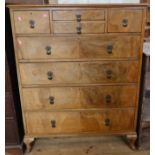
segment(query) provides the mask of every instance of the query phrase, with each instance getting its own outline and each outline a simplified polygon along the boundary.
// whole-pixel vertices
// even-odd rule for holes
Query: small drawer
[[[132,107],[136,107],[137,87],[136,85],[129,85],[127,86],[97,86],[75,87],[61,87],[39,88],[23,88],[22,92],[23,96],[24,104],[24,109],[27,110],[54,110],[73,109],[94,109],[100,108],[98,109],[105,108],[115,108]]]
[[[139,62],[137,61],[104,61],[106,62],[98,61],[94,61],[92,62],[67,62],[45,63],[20,63],[19,65],[21,77],[21,80],[22,84],[27,84],[25,85],[34,84],[74,84],[105,83],[115,83],[138,82],[139,68]]]
[[[78,21],[83,20],[104,20],[105,18],[105,11],[103,10],[99,10],[93,9],[95,10],[74,10],[76,11],[72,10],[66,10],[62,11],[58,10],[59,11],[53,11],[53,20],[60,20],[62,21],[65,20],[63,21],[68,20],[80,20]]]
[[[105,22],[103,21],[84,21],[80,22],[68,21],[54,21],[53,24],[53,32],[56,34],[95,34],[99,33],[100,34],[105,32]]]
[[[108,32],[141,32],[142,30],[143,11],[141,10],[128,9],[124,9],[120,8],[122,9],[110,9],[108,13]]]
[[[69,133],[67,134],[78,133],[97,133],[95,132],[102,133],[110,133],[114,132],[118,133],[125,132],[129,132],[134,130],[135,109],[110,109],[112,110],[94,111],[70,112],[71,111],[65,112],[29,112],[25,113],[27,128],[27,133],[31,135],[35,134],[55,134],[59,133],[60,134],[64,134]]]
[[[49,15],[49,11],[15,11],[14,14],[15,30],[16,33],[18,34],[22,34],[26,33],[24,34],[35,33],[50,33],[50,24]]]
[[[95,34],[92,38],[88,37],[69,37],[71,36],[65,37],[18,37],[17,40],[17,45],[18,49],[17,50],[19,59],[26,59],[31,60],[35,59],[40,59],[44,60],[49,59],[91,59],[93,58],[99,59],[128,58],[135,58],[139,57],[140,53],[140,36],[136,35],[106,35],[102,37],[100,37],[96,35]]]

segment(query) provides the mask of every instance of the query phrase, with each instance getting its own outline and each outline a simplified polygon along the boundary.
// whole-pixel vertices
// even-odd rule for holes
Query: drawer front
[[[142,30],[142,19],[143,14],[142,10],[126,9],[110,9],[108,13],[108,32],[141,32]]]
[[[17,48],[18,54],[18,58],[21,59],[46,59],[55,58],[59,59],[66,58],[78,58],[79,52],[78,38],[74,37],[18,37],[17,42],[18,50]]]
[[[24,104],[24,109],[27,110],[47,110],[74,109],[105,108],[111,108],[132,107],[136,107],[137,87],[136,85],[129,86],[131,85],[128,86],[102,86],[80,87],[62,87],[40,88],[23,88],[22,92],[23,96]]]
[[[92,37],[82,37],[78,38],[74,37],[19,37],[17,38],[18,56],[19,59],[85,59],[94,58],[98,59],[105,58],[135,58],[139,56],[140,52],[140,36],[136,35],[106,35],[102,37],[99,37],[95,35]]]
[[[103,10],[99,10],[93,9],[95,10],[74,10],[76,11],[71,10],[59,11],[60,10],[56,11],[53,11],[53,20],[78,20],[78,19],[81,20],[104,20],[105,18],[105,11]]]
[[[72,21],[54,21],[53,24],[53,32],[56,34],[91,34],[104,33],[105,31],[105,22],[101,21],[83,21],[80,23],[79,23]]]
[[[19,65],[21,77],[21,80],[22,84],[78,84],[99,83],[108,83],[115,82],[113,83],[124,82],[136,82],[138,81],[139,69],[138,65],[139,67],[138,61],[113,61],[97,62],[93,61],[95,62],[67,62],[45,63],[20,63]]]
[[[49,11],[15,11],[14,14],[15,30],[16,33],[18,34],[23,33],[27,34],[32,33],[50,33]]]
[[[134,129],[134,120],[135,114],[134,109],[128,109],[122,110],[112,109],[114,110],[94,111],[73,112],[29,112],[25,113],[26,120],[27,124],[27,130],[28,134],[54,134],[58,133],[63,134],[68,133],[89,133],[96,132],[101,133],[122,132],[133,131]]]
[[[119,58],[135,58],[139,57],[140,53],[141,44],[140,43],[140,36],[136,35],[106,35],[102,37],[85,37],[81,38],[80,43],[80,58],[87,58],[85,57],[92,58],[101,58],[106,59]]]

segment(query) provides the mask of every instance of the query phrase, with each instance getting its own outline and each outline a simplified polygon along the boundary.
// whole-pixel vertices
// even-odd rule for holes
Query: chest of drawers
[[[132,147],[133,147],[137,137],[136,128],[141,68],[143,39],[144,35],[145,15],[145,5],[141,4],[137,5],[41,5],[33,6],[15,5],[10,6],[11,21],[12,25],[14,43],[20,93],[25,131],[25,136],[24,140],[29,151],[31,148],[31,142],[36,138],[53,136],[94,135],[126,135]]]

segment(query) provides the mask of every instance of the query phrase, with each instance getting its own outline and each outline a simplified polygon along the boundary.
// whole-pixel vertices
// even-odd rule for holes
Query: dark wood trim
[[[20,4],[34,4],[32,5],[39,4],[44,4],[45,2],[45,0],[5,0],[5,3],[10,4],[17,4],[15,5]]]
[[[5,153],[9,153],[11,155],[23,155],[24,150],[23,149],[23,144],[19,144],[21,145],[10,146],[6,146],[5,149]]]
[[[141,82],[140,95],[141,93],[139,100],[138,116],[137,131],[138,135],[136,145],[138,149],[140,149],[142,144],[142,125],[143,121],[142,121],[143,105],[143,99],[145,95],[145,90],[144,92],[145,88],[145,80],[146,76],[145,78],[146,72],[146,67],[145,67],[147,59],[145,55],[143,53],[143,60],[142,67]]]
[[[5,139],[6,144],[6,148],[14,148],[18,147],[21,143],[23,139],[23,134],[24,134],[22,122],[22,117],[21,113],[20,100],[18,88],[17,77],[16,72],[16,68],[14,54],[12,36],[11,25],[10,21],[9,10],[8,8],[5,8],[5,26],[6,24],[5,31],[5,48],[6,62],[6,66],[5,71],[8,77],[9,82],[6,81],[6,86],[10,85],[8,90],[7,88],[5,91],[6,91],[6,97],[8,102],[4,103],[10,105],[5,107],[10,109],[6,109],[6,111],[8,110],[9,114],[5,116],[6,122],[6,133],[5,131],[6,137],[6,141]],[[12,112],[11,114],[9,113]]]

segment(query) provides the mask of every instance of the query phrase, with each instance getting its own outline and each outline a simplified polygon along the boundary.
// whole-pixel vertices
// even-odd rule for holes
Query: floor
[[[138,150],[134,151],[129,148],[125,141],[122,137],[107,136],[101,137],[83,137],[61,138],[41,139],[37,139],[34,144],[33,149],[30,153],[26,153],[23,155],[149,155],[150,143],[150,131],[149,127],[147,127],[143,129],[141,150]],[[22,154],[14,151],[10,151],[13,153],[7,153],[4,155],[20,155]]]
[[[138,151],[134,151],[130,149],[123,139],[120,137],[87,137],[87,138],[80,137],[78,138],[64,138],[46,139],[42,139],[36,140],[35,144],[33,148],[32,152],[24,154],[27,155],[149,155],[149,151],[147,149]]]

